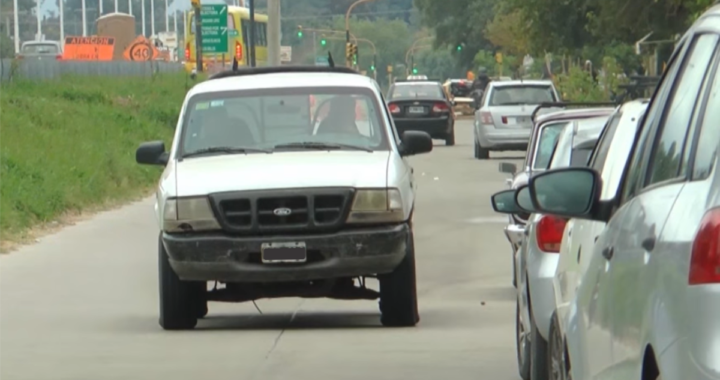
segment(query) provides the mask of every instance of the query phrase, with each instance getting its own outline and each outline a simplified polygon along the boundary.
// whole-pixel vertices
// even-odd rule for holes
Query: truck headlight
[[[191,232],[217,230],[221,228],[214,215],[207,197],[196,197],[194,198],[186,198],[170,199],[166,201],[164,209],[164,217],[163,230],[167,232]]]
[[[363,190],[358,190],[355,195],[350,213],[347,220],[348,223],[377,223],[400,222],[404,221],[404,212],[401,192],[397,189],[367,189]]]

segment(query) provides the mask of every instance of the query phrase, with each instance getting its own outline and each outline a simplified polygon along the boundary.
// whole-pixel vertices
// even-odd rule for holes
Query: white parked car
[[[207,301],[238,302],[280,297],[324,297],[342,299],[380,299],[381,323],[388,326],[414,326],[419,320],[417,302],[412,220],[416,187],[407,156],[432,151],[432,140],[425,132],[408,131],[398,136],[376,81],[345,68],[311,67],[266,67],[221,73],[193,87],[185,98],[169,153],[161,141],[143,143],[136,152],[137,162],[165,166],[157,189],[155,210],[160,229],[158,249],[160,288],[160,325],[165,329],[191,329],[207,312]],[[365,277],[378,277],[380,292],[366,288]],[[225,287],[208,290],[207,282],[224,283]]]
[[[562,216],[608,223],[589,254],[590,261],[571,304],[565,329],[569,360],[558,371],[558,376],[575,379],[698,380],[720,380],[720,178],[718,150],[720,143],[720,5],[715,5],[698,18],[693,25],[678,42],[638,129],[627,165],[623,169],[617,194],[610,199],[602,199],[603,176],[592,168],[566,168],[544,172],[530,179],[527,189],[535,211]]]
[[[558,262],[558,256],[565,220],[551,215],[532,213],[528,219],[519,248],[515,263],[517,284],[516,333],[519,373],[524,380],[543,379],[547,374],[547,344],[551,316],[555,306],[552,282]],[[565,167],[587,166],[589,157],[600,135],[608,121],[608,116],[601,116],[566,122],[559,132],[555,143],[550,146],[548,170]],[[515,208],[503,208],[503,205],[511,205],[516,192],[527,191],[526,186],[522,186],[517,190],[506,190],[493,196],[493,207],[496,211],[504,213],[516,213]]]
[[[585,271],[588,267],[595,242],[605,227],[604,222],[573,218],[567,221],[562,237],[557,267],[553,281],[555,311],[550,321],[548,343],[548,350],[550,358],[550,370],[562,368],[567,361],[565,348],[566,322],[571,306]],[[647,107],[648,100],[635,100],[624,104],[611,116],[607,126],[600,138],[590,160],[589,166],[599,172],[602,178],[601,199],[611,199],[615,196],[636,135],[638,123]],[[557,379],[551,375],[550,379]]]

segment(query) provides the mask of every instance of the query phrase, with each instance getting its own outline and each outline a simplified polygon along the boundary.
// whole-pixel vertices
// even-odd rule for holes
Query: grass
[[[67,77],[51,81],[17,81],[0,87],[0,241],[9,242],[22,240],[32,228],[56,220],[69,212],[80,212],[136,198],[149,190],[158,181],[160,170],[156,167],[139,166],[134,160],[134,152],[140,142],[151,140],[164,140],[169,144],[186,90],[185,74],[169,74],[146,78],[116,77]]]

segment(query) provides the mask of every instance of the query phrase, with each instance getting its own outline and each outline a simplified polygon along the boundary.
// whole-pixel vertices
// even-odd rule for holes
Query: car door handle
[[[572,235],[572,228],[568,229],[568,237],[571,237]]]
[[[602,254],[608,261],[612,259],[614,255],[614,247],[610,246],[611,247],[607,247],[602,250]]]
[[[651,252],[655,248],[656,238],[655,236],[651,236],[642,241],[641,245],[646,251]]]

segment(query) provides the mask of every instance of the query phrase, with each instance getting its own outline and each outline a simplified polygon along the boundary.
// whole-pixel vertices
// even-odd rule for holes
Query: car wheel
[[[476,158],[481,159],[489,159],[489,150],[485,148],[483,148],[479,143],[475,143],[477,144],[476,150],[477,148],[477,151]]]
[[[381,322],[384,326],[395,327],[408,327],[415,326],[420,320],[419,316],[417,299],[415,259],[413,234],[411,232],[408,237],[408,241],[406,245],[406,254],[404,258],[394,271],[388,274],[378,276],[380,287],[380,298],[379,305],[381,313]]]
[[[450,133],[445,139],[445,145],[448,146],[453,146],[455,145],[455,141],[454,128]]]
[[[479,148],[480,148],[478,143],[476,141],[474,144],[474,158],[477,159],[479,158]]]
[[[198,286],[198,295],[196,299],[196,314],[197,318],[204,318],[208,313],[207,290],[207,284],[203,282],[202,287]]]
[[[529,332],[525,331],[525,329],[521,312],[519,302],[516,302],[516,345],[518,366],[520,377],[524,380],[530,380],[530,355]]]
[[[515,258],[516,252],[516,250],[513,250],[512,261],[512,269],[513,273],[512,284],[514,288],[517,288],[517,271]]]
[[[548,368],[547,341],[540,335],[533,316],[531,304],[530,305],[530,322],[531,326],[530,337],[530,379],[535,380],[548,380]]]
[[[570,379],[569,371],[570,367],[565,354],[565,346],[556,313],[553,313],[549,334],[548,349],[548,359],[549,361],[547,365],[549,370],[548,376],[549,380],[566,380]]]
[[[161,239],[159,239],[158,257],[159,261],[160,314],[159,323],[164,330],[177,330],[192,329],[197,325],[198,305],[198,298],[200,294],[200,287],[203,283],[185,281],[181,281],[170,265],[168,256],[162,243]]]

